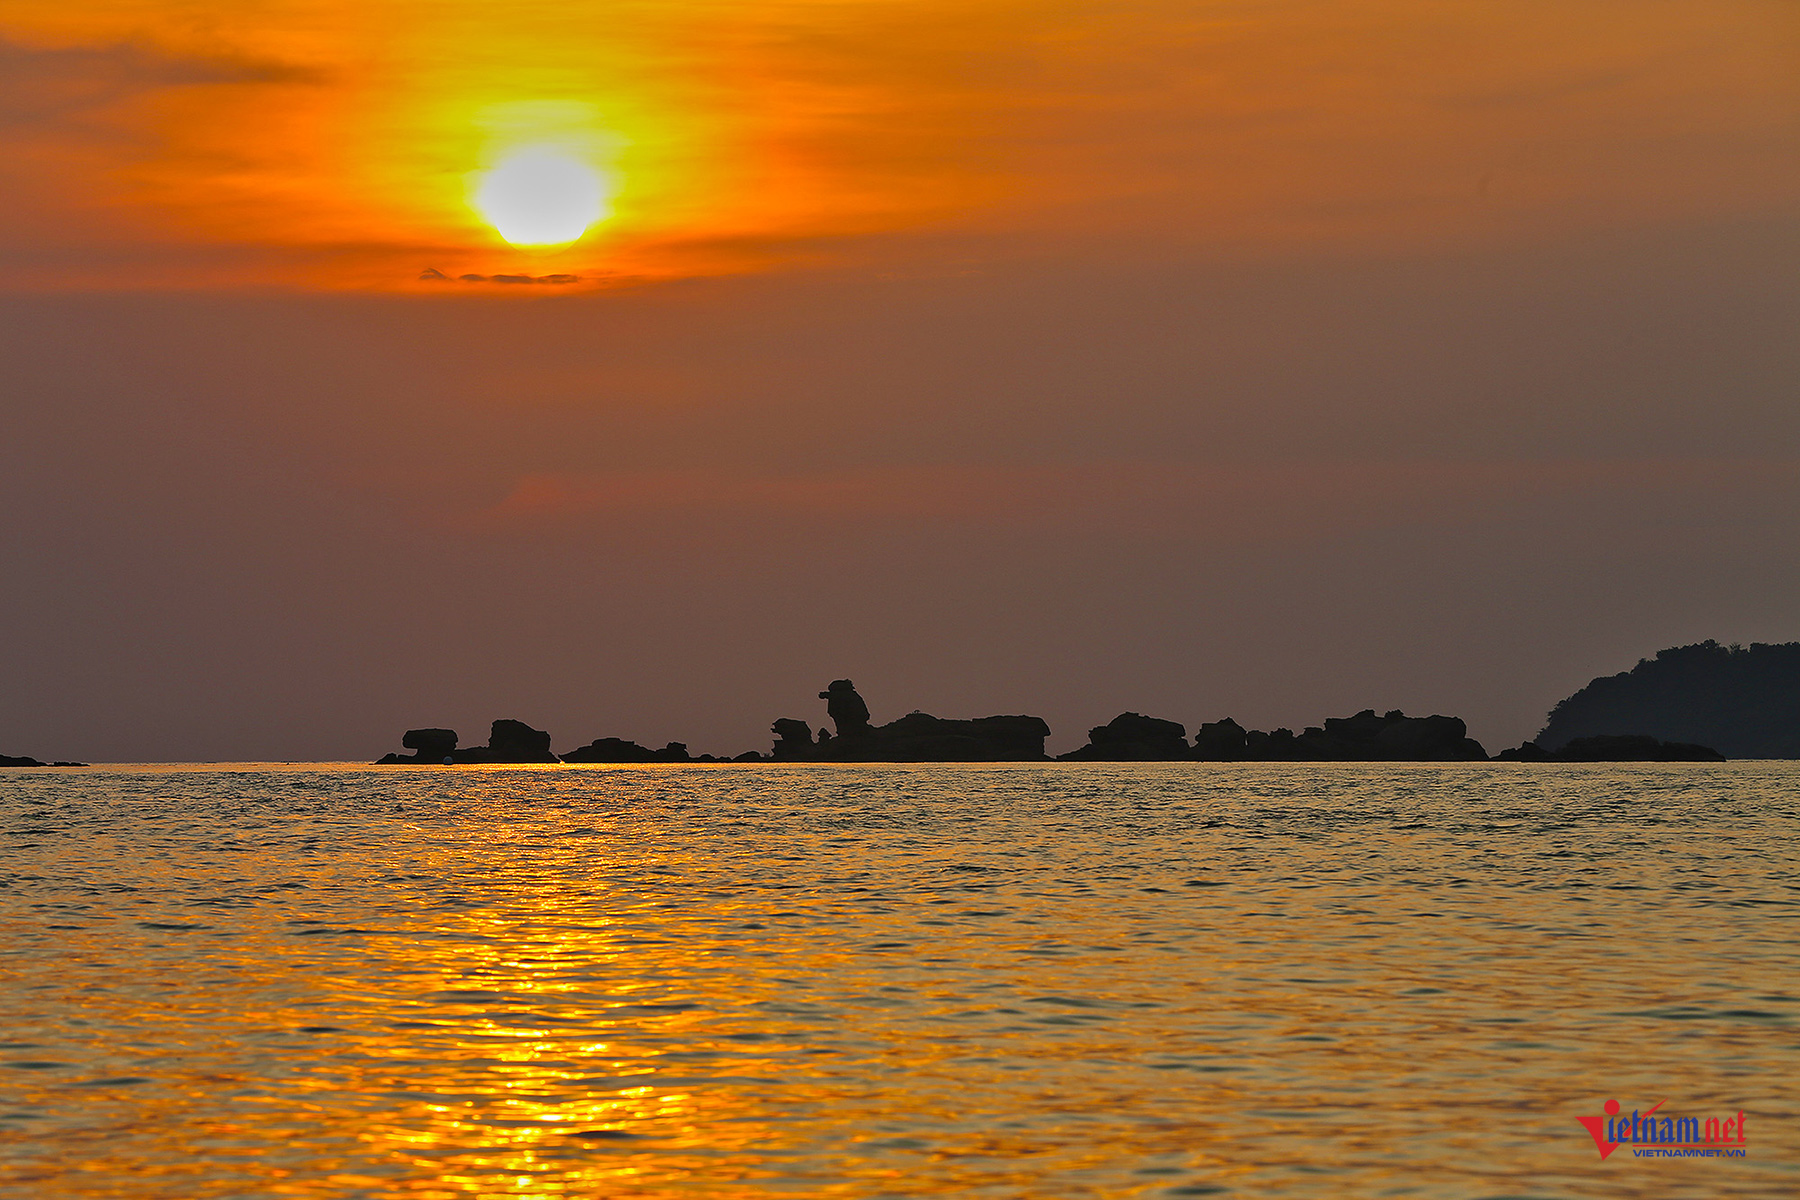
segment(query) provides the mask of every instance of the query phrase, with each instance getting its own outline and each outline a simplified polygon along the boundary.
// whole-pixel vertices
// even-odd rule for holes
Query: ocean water
[[[42,1198],[358,1197],[417,1200],[487,1197],[1773,1197],[1800,1194],[1800,763],[1713,765],[1019,765],[415,768],[256,765],[0,771],[0,1195]],[[1602,1158],[1581,1122],[1609,1099],[1664,1115],[1745,1118],[1743,1158]]]

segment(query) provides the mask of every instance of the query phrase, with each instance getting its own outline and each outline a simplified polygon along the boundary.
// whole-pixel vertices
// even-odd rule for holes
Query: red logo
[[[1702,1119],[1695,1117],[1654,1116],[1666,1101],[1660,1102],[1646,1112],[1633,1111],[1628,1118],[1620,1115],[1621,1106],[1617,1100],[1610,1099],[1604,1103],[1605,1116],[1583,1116],[1576,1118],[1591,1134],[1602,1161],[1622,1145],[1631,1145],[1633,1157],[1744,1157],[1745,1117],[1741,1110],[1733,1117]]]

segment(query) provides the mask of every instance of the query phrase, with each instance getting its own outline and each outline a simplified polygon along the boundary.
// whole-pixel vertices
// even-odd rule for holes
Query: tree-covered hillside
[[[1595,680],[1554,707],[1536,743],[1552,751],[1575,739],[1599,735],[1645,734],[1668,741],[1695,743],[1715,748],[1730,758],[1800,758],[1800,642],[1726,647],[1711,641],[1661,651],[1652,659],[1641,660],[1631,671]]]

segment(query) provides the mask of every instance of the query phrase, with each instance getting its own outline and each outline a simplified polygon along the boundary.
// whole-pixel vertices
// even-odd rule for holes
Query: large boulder
[[[459,742],[457,731],[437,728],[407,730],[402,739],[403,747],[414,750],[416,759],[422,762],[441,762],[453,754]]]
[[[811,756],[815,746],[813,730],[806,722],[797,719],[784,718],[775,720],[770,731],[776,736],[771,756],[776,759],[804,759]]]
[[[1321,727],[1308,727],[1295,741],[1296,756],[1315,761],[1485,761],[1488,756],[1479,743],[1467,737],[1466,724],[1459,718],[1440,716],[1410,718],[1398,709],[1379,715],[1367,708],[1351,717],[1327,719]]]
[[[1281,727],[1272,731],[1250,730],[1246,732],[1246,759],[1261,761],[1286,761],[1310,757],[1300,749],[1296,736],[1291,729]]]
[[[1203,761],[1232,761],[1244,759],[1247,755],[1247,730],[1233,719],[1228,717],[1220,721],[1202,724],[1194,737],[1193,758]]]
[[[459,738],[454,730],[436,728],[410,729],[403,734],[402,746],[415,752],[411,755],[389,754],[378,760],[376,765],[431,765],[442,764],[452,759],[456,752]]]
[[[1466,723],[1460,718],[1435,715],[1421,718],[1410,718],[1399,712],[1391,712],[1375,739],[1385,759],[1412,761],[1478,761],[1489,757],[1479,743],[1468,737]]]
[[[675,762],[683,763],[721,761],[709,755],[693,756],[684,742],[670,742],[659,750],[654,750],[632,741],[609,737],[599,739],[562,756],[562,762],[580,764],[611,763],[652,763]]]
[[[453,753],[454,762],[471,764],[494,763],[554,763],[562,761],[550,751],[551,735],[517,720],[502,719],[492,722],[488,746],[463,748]]]
[[[581,764],[612,763],[646,763],[659,761],[658,753],[635,742],[613,737],[596,739],[592,742],[562,756],[563,762]]]
[[[1106,725],[1091,728],[1089,744],[1059,757],[1073,761],[1171,761],[1191,758],[1184,725],[1176,722],[1129,712],[1119,715]]]
[[[488,748],[488,761],[495,763],[552,763],[560,761],[550,750],[551,735],[517,720],[501,719],[492,723]]]

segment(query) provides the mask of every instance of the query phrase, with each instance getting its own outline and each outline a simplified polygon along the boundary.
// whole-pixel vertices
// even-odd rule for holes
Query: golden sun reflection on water
[[[1794,945],[1771,935],[1796,855],[1800,774],[1780,764],[1544,772],[1495,768],[1077,767],[121,771],[1,778],[4,962],[0,1178],[41,1196],[167,1200],[253,1195],[468,1200],[473,1197],[1078,1196],[1416,1194],[1766,1195],[1795,1135],[1776,1116],[1794,1064]],[[1599,1164],[1574,1118],[1610,1095],[1650,1104],[1668,1094],[1672,1107],[1748,1109],[1759,1156],[1689,1180]],[[1624,800],[1654,806],[1655,822],[1621,820]],[[1652,915],[1663,939],[1646,949],[1641,926]]]

